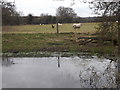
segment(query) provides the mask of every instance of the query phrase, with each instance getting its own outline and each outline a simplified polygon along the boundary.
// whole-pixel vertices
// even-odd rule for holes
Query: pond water
[[[4,58],[2,64],[2,72],[3,76],[2,85],[3,88],[116,88],[116,76],[115,78],[116,72],[116,64],[117,63],[113,62],[111,64],[109,59],[102,58],[98,58],[97,56],[88,57],[80,56],[82,57],[75,56],[71,56],[73,57],[48,57],[30,58],[17,58],[13,57],[9,58]]]

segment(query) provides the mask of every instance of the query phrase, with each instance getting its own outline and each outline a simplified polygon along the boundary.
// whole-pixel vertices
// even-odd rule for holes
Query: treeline
[[[14,16],[9,16],[7,19],[4,15],[3,17],[2,24],[5,25],[23,25],[32,24],[36,25],[41,24],[56,24],[57,22],[62,23],[79,23],[94,22],[102,22],[105,20],[101,17],[83,17],[85,18],[79,17],[74,18],[64,17],[59,17],[50,15],[40,16],[34,16],[31,14],[27,15],[29,16],[18,16],[20,15]],[[107,21],[116,21],[116,19],[111,17],[112,18],[108,17],[108,19],[106,18]]]
[[[53,16],[48,14],[42,14],[39,16],[35,16],[32,14],[28,14],[27,16],[23,16],[18,12],[16,11],[15,6],[14,4],[6,2],[3,0],[4,1],[0,2],[0,4],[2,7],[2,25],[19,25],[34,24],[54,24],[58,22],[61,23],[80,23],[93,22],[97,22],[112,21],[116,21],[117,19],[117,18],[112,16],[104,18],[102,17],[85,17],[85,18],[77,16],[77,15],[72,8],[65,7],[61,7],[61,6],[57,9],[56,14],[57,15]]]

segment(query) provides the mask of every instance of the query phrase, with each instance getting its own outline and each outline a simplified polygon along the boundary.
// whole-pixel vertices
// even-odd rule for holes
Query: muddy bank
[[[28,53],[24,52],[20,52],[18,53],[4,53],[2,56],[4,57],[2,58],[7,57],[72,57],[77,56],[81,58],[81,57],[84,58],[89,58],[87,57],[92,58],[94,57],[92,56],[96,56],[100,58],[105,58],[111,60],[110,64],[113,60],[114,61],[116,62],[118,58],[117,57],[116,55],[106,54],[93,53],[95,54],[91,53],[85,52],[73,52],[75,53],[71,52],[26,52]]]

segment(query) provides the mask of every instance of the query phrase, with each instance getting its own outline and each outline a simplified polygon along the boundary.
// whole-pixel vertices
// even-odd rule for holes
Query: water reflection
[[[2,60],[2,65],[4,66],[8,66],[8,67],[14,64],[15,64],[12,58],[11,59],[6,57],[5,59],[5,56]]]
[[[116,88],[116,69],[115,64],[116,64],[113,60],[110,64],[110,60],[103,58],[102,59],[95,56],[89,58],[76,57],[78,56],[72,57],[63,57],[57,56],[59,57],[50,57],[32,58],[4,58],[3,61],[3,88]]]
[[[101,88],[107,87],[116,88],[116,83],[115,85],[116,82],[115,73],[113,68],[110,67],[112,67],[110,63],[107,67],[108,68],[105,68],[104,72],[100,72],[98,69],[97,72],[95,67],[91,67],[91,66],[84,71],[80,71],[79,78],[80,76],[80,82],[82,85],[82,87],[86,87],[86,86],[90,88],[99,88],[103,87]],[[87,74],[87,78],[86,76]]]
[[[60,68],[60,56],[58,56],[58,68]]]

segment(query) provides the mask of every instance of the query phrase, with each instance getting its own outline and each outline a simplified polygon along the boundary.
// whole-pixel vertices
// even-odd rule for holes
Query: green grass
[[[88,45],[90,44],[83,45],[79,45],[79,42],[78,44],[73,36],[75,35],[71,33],[63,34],[64,33],[60,34],[50,34],[48,33],[44,34],[40,33],[36,34],[35,33],[33,34],[3,34],[3,40],[2,38],[3,45],[2,43],[3,52],[5,53],[9,52],[13,53],[17,51],[18,52],[39,52],[43,51],[42,52],[46,51],[55,52],[86,52],[106,54],[114,53],[115,47],[111,45],[105,45],[97,46],[93,44],[95,43]],[[77,35],[80,36],[80,34]]]
[[[117,50],[116,52],[117,48],[113,47],[115,46],[110,45],[106,45],[102,46],[103,45],[96,47],[90,49],[91,53],[95,53],[104,54],[102,55],[107,54],[117,54]]]
[[[30,25],[12,26],[5,26],[3,27],[2,44],[3,53],[8,53],[23,52],[27,53],[32,52],[46,52],[44,51],[53,52],[86,52],[97,53],[110,54],[115,52],[116,47],[112,46],[111,44],[109,45],[103,45],[99,46],[94,43],[83,45],[79,45],[79,42],[76,40],[80,37],[82,37],[93,38],[97,36],[95,35],[91,35],[94,34],[96,32],[95,28],[97,25],[97,23],[83,23],[81,28],[77,30],[75,30],[72,28],[72,24],[64,24],[61,26],[59,26],[59,34],[56,34],[56,30],[55,28],[53,29],[52,30],[51,25],[42,25],[44,26],[36,25]]]
[[[62,51],[69,47],[71,47],[72,44],[73,46],[72,42],[67,40],[68,39],[73,35],[71,34],[65,34],[67,35],[63,34],[44,34],[41,33],[37,34],[3,34],[3,52],[7,52],[22,51],[28,52],[31,51],[48,51],[46,50],[55,51]]]

